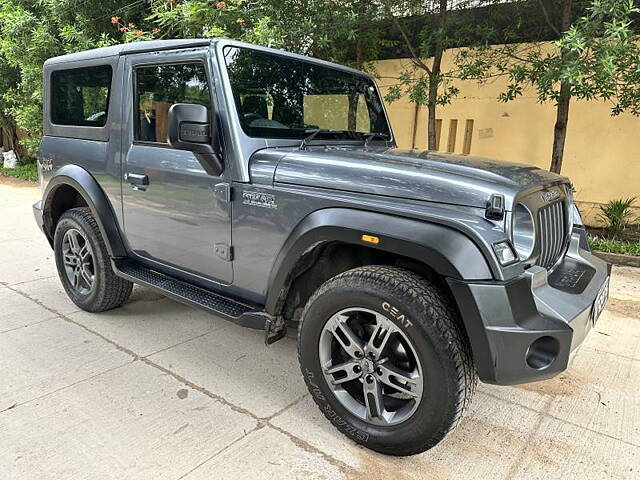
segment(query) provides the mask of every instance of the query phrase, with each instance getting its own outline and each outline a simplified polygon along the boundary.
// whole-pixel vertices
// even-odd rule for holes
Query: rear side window
[[[135,134],[135,140],[144,142],[167,143],[168,110],[174,103],[185,103],[200,104],[210,109],[211,102],[206,73],[204,65],[199,63],[189,63],[187,64],[171,64],[140,67],[136,69],[136,98],[135,113],[136,117]]]
[[[112,68],[108,65],[55,71],[51,75],[51,122],[60,125],[98,127],[102,127],[106,125],[112,74]]]

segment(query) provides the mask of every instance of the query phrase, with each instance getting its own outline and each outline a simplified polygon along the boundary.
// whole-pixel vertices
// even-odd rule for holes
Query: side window
[[[134,116],[136,114],[135,131],[135,140],[148,142],[167,143],[168,111],[172,104],[179,103],[191,103],[200,104],[210,108],[210,97],[205,68],[202,64],[195,63],[191,64],[172,64],[140,67],[135,70],[136,91]]]
[[[75,126],[104,127],[107,121],[109,97],[112,75],[112,68],[108,65],[53,71],[51,75],[51,120],[53,124]]]

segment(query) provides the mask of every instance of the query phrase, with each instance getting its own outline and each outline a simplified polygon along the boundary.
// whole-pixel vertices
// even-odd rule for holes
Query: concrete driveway
[[[267,349],[259,333],[241,328],[138,287],[126,306],[100,315],[81,312],[68,300],[56,276],[52,252],[32,219],[31,206],[40,195],[37,188],[0,179],[0,479],[128,479],[321,478],[378,479],[516,478],[565,479],[640,478],[640,271],[616,267],[612,283],[612,298],[606,312],[566,372],[553,380],[511,388],[480,385],[470,411],[459,428],[434,450],[411,458],[390,458],[364,450],[335,431],[312,403],[298,370],[294,341],[288,338]]]

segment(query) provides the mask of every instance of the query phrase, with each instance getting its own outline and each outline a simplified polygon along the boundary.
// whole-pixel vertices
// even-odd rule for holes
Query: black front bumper
[[[592,310],[595,300],[610,276],[611,266],[581,247],[580,234],[573,234],[568,252],[551,274],[541,267],[530,267],[523,276],[507,282],[468,282],[449,279],[449,283],[461,313],[470,341],[478,375],[483,382],[504,385],[518,384],[546,379],[566,370],[571,352],[581,344],[593,325]]]

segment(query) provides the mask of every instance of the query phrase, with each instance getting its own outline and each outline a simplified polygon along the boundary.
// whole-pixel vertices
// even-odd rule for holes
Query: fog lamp
[[[497,243],[493,244],[493,250],[501,265],[507,265],[513,263],[517,258],[515,253],[508,241],[504,241]]]

